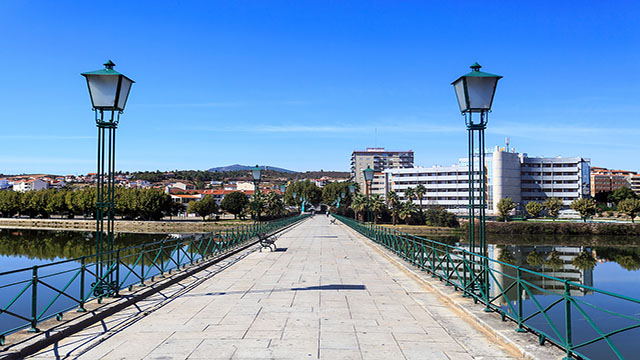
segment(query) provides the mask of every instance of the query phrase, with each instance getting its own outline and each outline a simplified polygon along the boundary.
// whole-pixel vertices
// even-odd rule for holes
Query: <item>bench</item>
[[[273,235],[269,236],[267,234],[263,233],[259,233],[258,235],[259,239],[259,243],[261,247],[260,250],[261,253],[264,248],[269,248],[271,252],[272,251],[277,250],[276,242],[277,238],[277,235]]]

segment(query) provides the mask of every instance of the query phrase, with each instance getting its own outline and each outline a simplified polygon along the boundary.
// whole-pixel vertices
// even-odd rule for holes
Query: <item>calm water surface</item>
[[[0,229],[0,309],[7,310],[12,313],[0,312],[0,335],[13,329],[24,327],[28,322],[18,317],[31,318],[32,288],[29,283],[33,275],[33,267],[38,266],[37,274],[42,283],[37,286],[37,314],[39,318],[53,316],[57,313],[77,307],[77,303],[53,290],[49,286],[59,290],[76,299],[80,298],[82,280],[78,273],[82,263],[77,260],[64,262],[64,260],[81,258],[95,253],[95,243],[94,234],[90,232],[31,230],[12,230]],[[177,237],[165,234],[132,234],[122,233],[116,235],[114,247],[119,250],[134,246],[152,243]],[[122,261],[139,274],[142,267],[138,264],[134,266],[136,258],[132,256]],[[88,293],[96,277],[90,274],[85,272],[84,287]],[[127,286],[138,282],[135,275],[122,280]],[[160,270],[147,266],[145,272],[150,271],[149,276],[157,275]],[[164,263],[169,264],[172,254],[166,254]],[[123,257],[127,255],[127,251],[123,251]],[[95,267],[89,267],[91,272]],[[56,299],[51,305],[52,299]]]

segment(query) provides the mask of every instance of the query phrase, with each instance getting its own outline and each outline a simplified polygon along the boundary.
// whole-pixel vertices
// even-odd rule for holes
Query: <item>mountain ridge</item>
[[[236,164],[231,165],[218,167],[214,167],[207,170],[213,172],[241,171],[246,170],[251,170],[255,166],[251,166]],[[260,168],[275,171],[286,173],[297,173],[299,172],[281,168],[265,165],[259,165]]]

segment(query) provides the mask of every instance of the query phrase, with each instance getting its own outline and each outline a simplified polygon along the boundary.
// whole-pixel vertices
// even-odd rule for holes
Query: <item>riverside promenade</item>
[[[279,250],[259,252],[256,246],[209,268],[139,303],[36,354],[30,358],[131,359],[442,359],[512,359],[508,353],[484,334],[469,324],[417,280],[388,259],[367,240],[343,225],[332,225],[325,216],[316,216],[286,231],[277,242]]]

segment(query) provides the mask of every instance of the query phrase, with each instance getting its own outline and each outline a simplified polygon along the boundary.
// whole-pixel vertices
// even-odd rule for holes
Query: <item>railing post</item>
[[[145,262],[145,244],[142,244],[141,263],[140,285],[140,286],[144,286],[145,276],[144,270],[145,266],[144,264]]]
[[[517,319],[518,327],[515,332],[527,332],[523,327],[522,318],[523,320],[523,312],[522,285],[522,281],[521,268],[519,265],[516,269],[517,271],[516,276],[517,302],[518,310]]]
[[[445,276],[445,286],[448,286],[452,285],[448,282],[450,281],[455,268],[455,264],[452,259],[449,252],[449,248],[448,245],[445,249],[446,267],[446,271],[443,271],[443,275]]]
[[[160,264],[161,272],[160,276],[163,277],[164,277],[164,243],[162,243],[160,247]]]
[[[564,280],[564,290],[565,312],[565,325],[566,341],[565,345],[566,351],[566,355],[565,359],[572,359],[572,336],[571,313],[571,302],[570,285],[568,280]]]
[[[189,246],[190,260],[190,264],[193,265],[193,244],[195,240],[196,239],[192,239],[188,245]],[[202,243],[202,240],[200,240],[200,243]]]
[[[31,326],[28,332],[34,333],[40,331],[37,327],[37,295],[38,273],[38,266],[33,266],[32,271],[32,279],[31,283],[32,289],[31,317]]]
[[[435,243],[431,242],[432,259],[431,266],[431,277],[433,278],[437,277],[436,273],[437,269],[436,252],[436,249],[434,244]]]
[[[484,312],[490,312],[492,311],[489,300],[490,299],[489,295],[490,285],[490,278],[488,258],[487,259],[488,254],[484,252],[483,257],[483,261],[484,275],[483,279],[484,297],[485,306]]]
[[[116,256],[115,261],[116,273],[115,290],[114,297],[118,297],[119,296],[120,282],[120,249],[119,249],[117,250],[116,251]]]
[[[84,308],[85,300],[85,270],[86,272],[85,256],[81,257],[81,263],[80,284],[80,300],[79,307],[76,312],[86,312],[86,309]]]

